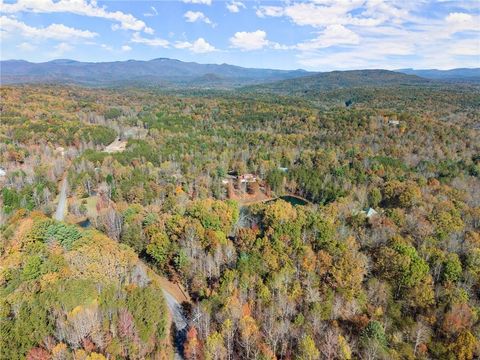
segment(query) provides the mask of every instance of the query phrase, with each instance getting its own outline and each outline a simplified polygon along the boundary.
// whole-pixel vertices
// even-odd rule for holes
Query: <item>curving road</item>
[[[58,221],[63,221],[65,216],[67,199],[67,188],[68,184],[67,181],[67,177],[65,176],[62,182],[60,193],[59,195],[59,199],[56,211],[54,215],[54,219]]]
[[[183,312],[181,305],[174,297],[174,296],[164,289],[162,289],[164,294],[165,299],[170,312],[172,316],[172,319],[175,324],[177,330],[182,330],[186,328],[187,326],[187,320],[184,315]]]
[[[183,345],[186,339],[187,325],[187,320],[183,313],[181,304],[177,301],[175,297],[166,290],[162,289],[166,303],[175,325],[175,334],[174,345],[175,349],[174,360],[183,360]]]

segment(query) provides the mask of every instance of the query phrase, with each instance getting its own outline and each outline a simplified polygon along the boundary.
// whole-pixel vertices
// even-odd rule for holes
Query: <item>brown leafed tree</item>
[[[191,325],[187,332],[186,336],[186,340],[184,344],[184,353],[185,359],[190,360],[200,360],[204,359],[203,354],[201,341],[198,338],[198,334],[196,328]]]
[[[46,350],[42,348],[38,347],[34,347],[36,348],[32,348],[28,353],[26,359],[29,360],[47,360],[51,359],[51,357],[50,353]]]

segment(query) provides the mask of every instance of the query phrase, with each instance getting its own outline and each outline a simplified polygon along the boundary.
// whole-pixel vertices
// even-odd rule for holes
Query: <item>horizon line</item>
[[[320,70],[316,71],[306,70],[301,68],[293,69],[264,68],[256,67],[248,67],[226,63],[204,63],[192,61],[186,61],[178,59],[165,57],[160,57],[147,60],[137,59],[116,60],[108,61],[83,61],[70,58],[56,58],[49,60],[40,62],[36,62],[23,59],[0,59],[0,62],[7,62],[20,61],[32,64],[40,64],[51,63],[57,61],[68,61],[80,63],[99,64],[105,63],[126,62],[134,61],[139,62],[148,62],[156,60],[167,60],[178,61],[184,63],[190,63],[202,65],[216,65],[220,66],[225,65],[238,67],[246,69],[272,70],[283,71],[303,71],[309,73],[319,73],[324,72],[345,71],[370,70],[403,71],[401,70],[429,71],[433,70],[438,71],[447,71],[463,69],[473,70],[480,69],[480,67],[457,67],[445,69],[431,68],[417,68],[411,67],[391,69],[375,67],[376,68],[354,68],[339,70]]]

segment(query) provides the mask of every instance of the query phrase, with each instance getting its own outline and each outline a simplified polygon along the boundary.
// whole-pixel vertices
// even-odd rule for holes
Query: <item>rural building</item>
[[[246,174],[245,174],[238,176],[238,180],[239,179],[241,183],[245,183],[256,182],[258,177],[253,174],[248,173]]]
[[[366,214],[367,218],[371,218],[378,215],[378,212],[372,208],[369,208]]]

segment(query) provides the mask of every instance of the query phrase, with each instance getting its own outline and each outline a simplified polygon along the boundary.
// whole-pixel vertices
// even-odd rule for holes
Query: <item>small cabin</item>
[[[401,123],[400,122],[399,120],[388,120],[388,124],[390,125],[397,126]]]
[[[4,171],[4,169],[0,167],[0,177],[2,177],[6,176],[7,173],[5,169]]]
[[[241,183],[248,183],[255,182],[257,181],[257,177],[253,174],[252,174],[246,173],[248,174],[245,174],[238,176],[238,180],[239,179]]]
[[[371,208],[370,207],[366,213],[366,217],[369,218],[371,218],[377,216],[378,214],[378,213],[375,209]]]

